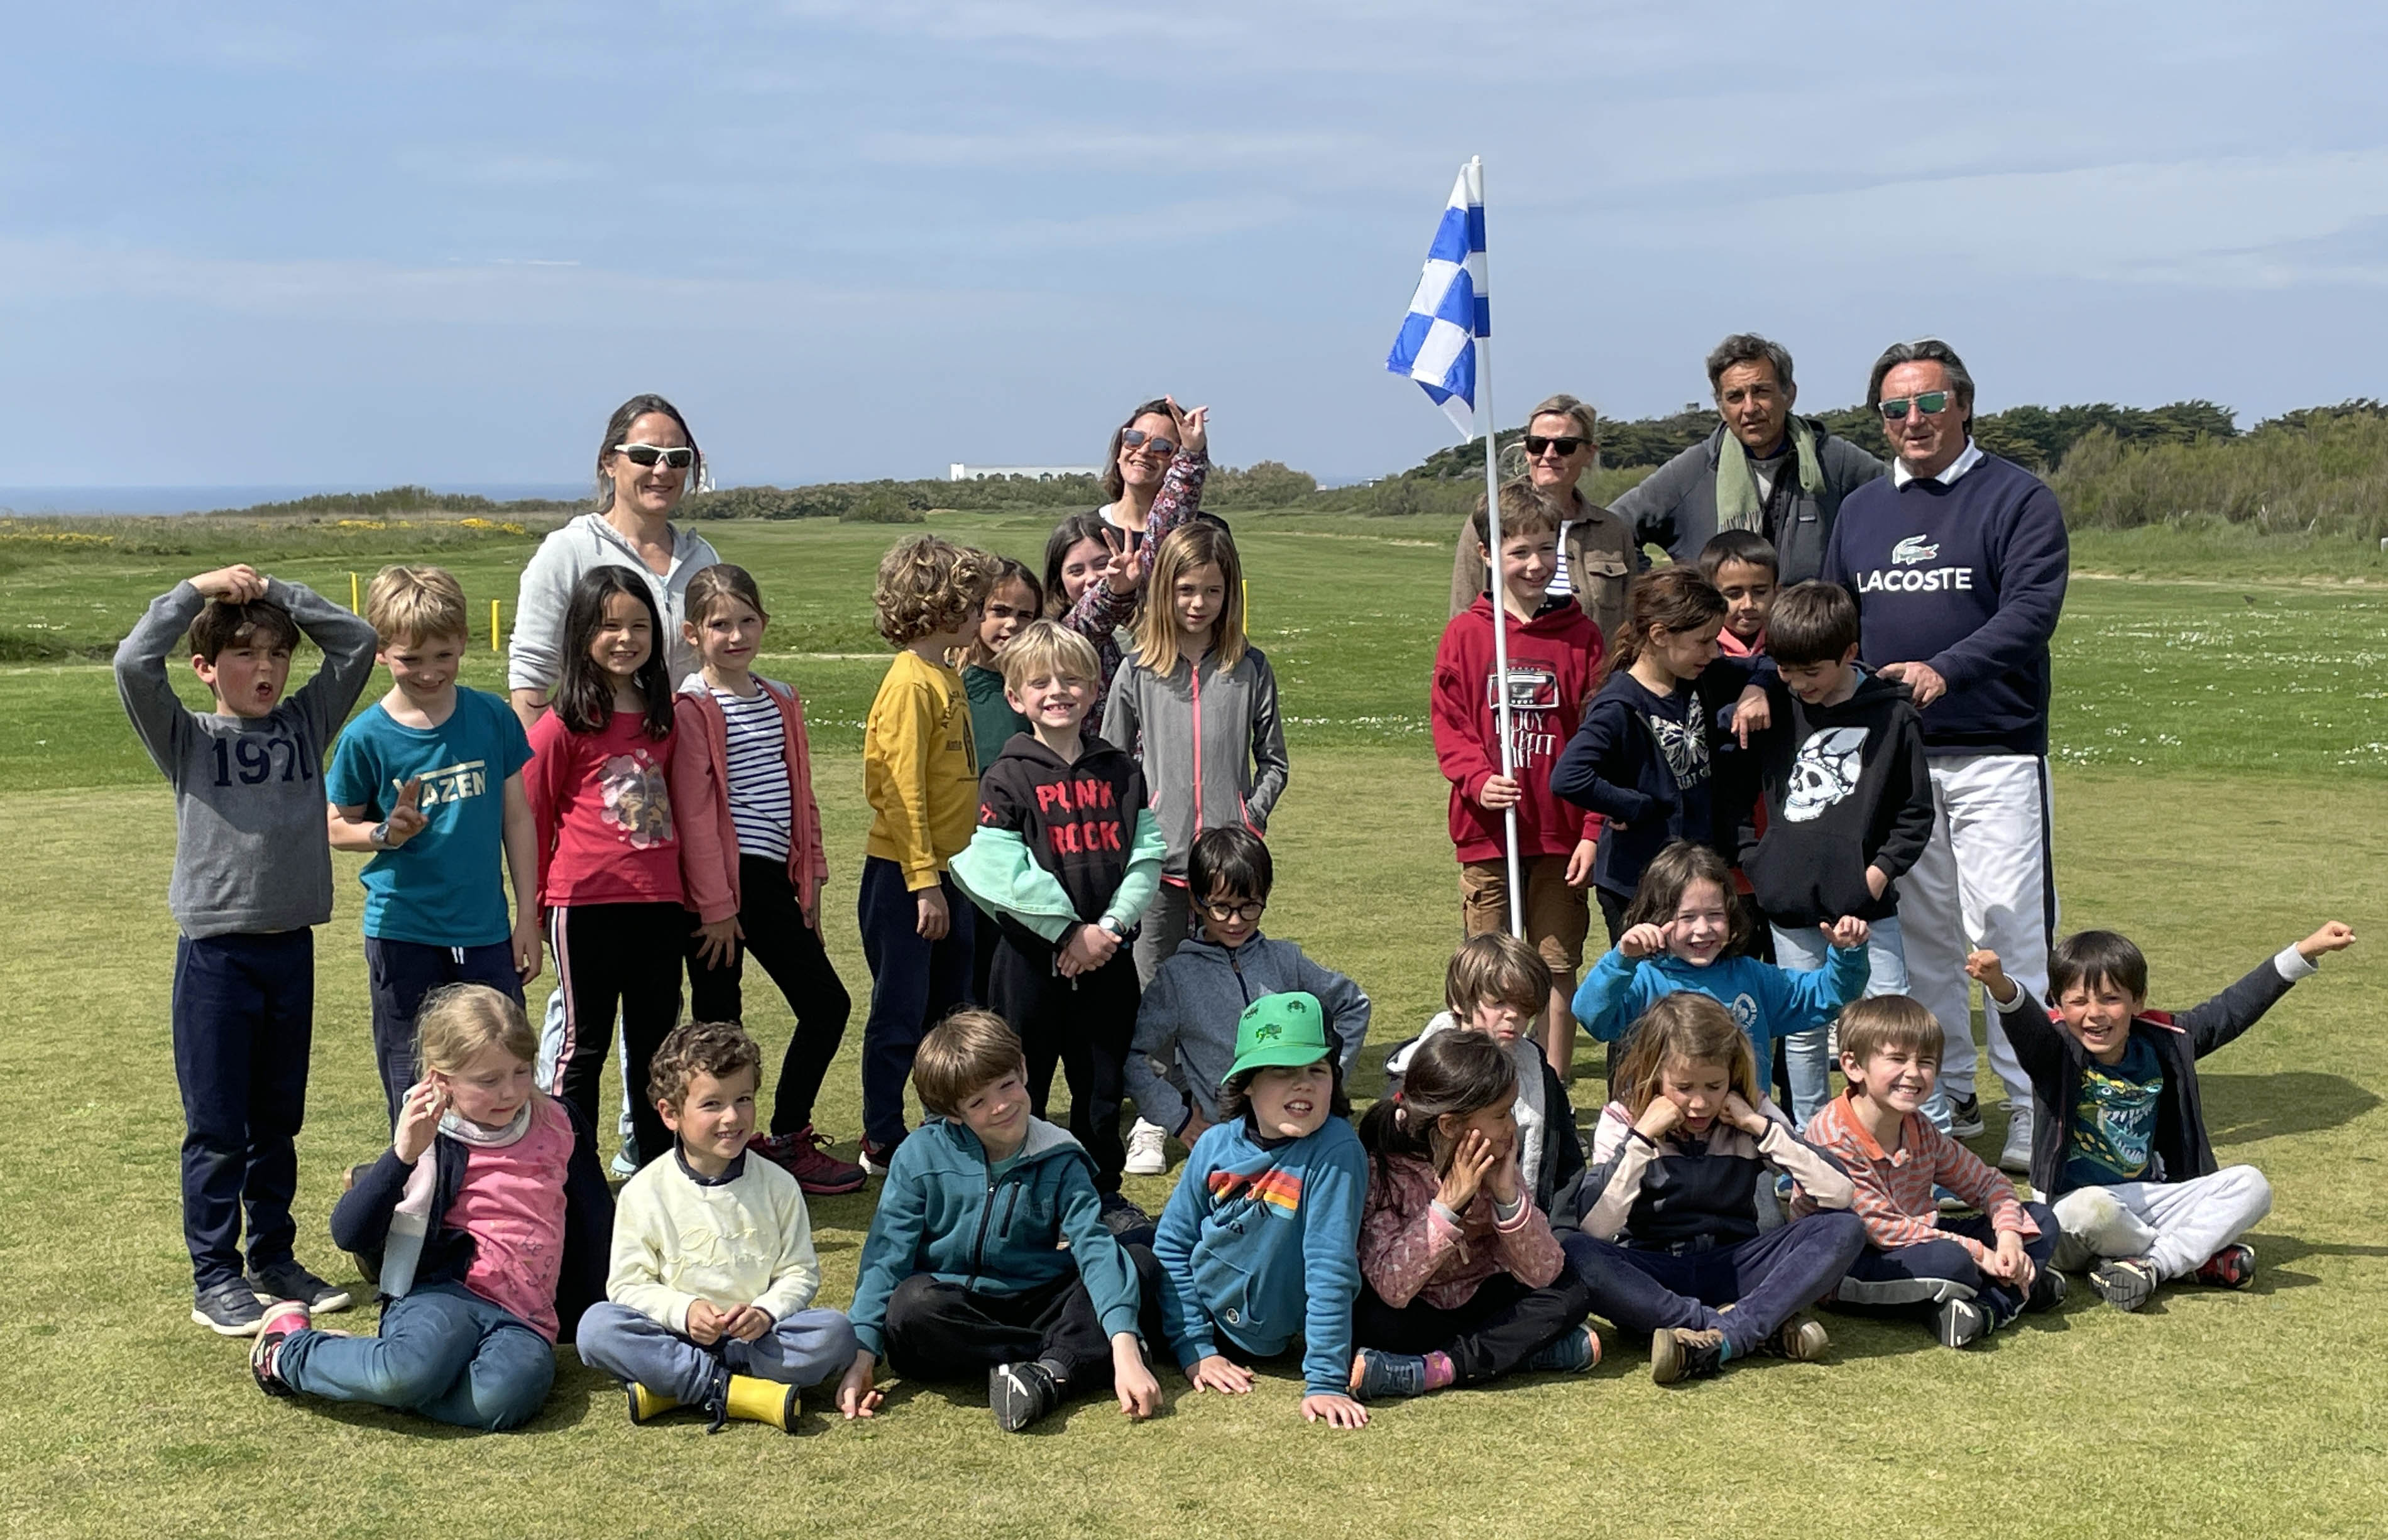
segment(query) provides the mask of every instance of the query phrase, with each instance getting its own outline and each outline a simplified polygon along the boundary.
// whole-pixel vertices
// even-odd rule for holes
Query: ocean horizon
[[[322,495],[384,491],[393,484],[385,483],[184,486],[0,486],[0,511],[20,515],[173,515],[243,508]],[[434,484],[432,490],[456,496],[478,496],[501,502],[527,499],[577,500],[592,495],[589,483],[564,484]]]

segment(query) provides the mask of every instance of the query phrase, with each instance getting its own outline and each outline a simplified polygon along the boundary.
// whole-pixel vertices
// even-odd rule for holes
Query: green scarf
[[[1716,477],[1716,526],[1719,531],[1744,530],[1762,533],[1763,507],[1747,449],[1729,429],[1723,434]],[[1795,448],[1801,491],[1811,497],[1823,492],[1824,485],[1813,427],[1796,415],[1788,420],[1788,435]]]

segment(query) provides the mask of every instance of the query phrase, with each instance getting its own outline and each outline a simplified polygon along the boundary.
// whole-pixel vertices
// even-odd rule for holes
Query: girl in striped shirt
[[[819,897],[827,871],[801,701],[791,686],[756,677],[751,670],[768,619],[753,577],[742,567],[718,563],[692,578],[685,600],[687,639],[699,652],[703,669],[681,688],[675,709],[681,751],[674,759],[670,794],[682,821],[683,887],[696,919],[687,946],[693,1021],[743,1021],[742,960],[750,953],[779,986],[797,1019],[778,1079],[769,1134],[754,1138],[749,1147],[786,1168],[808,1194],[857,1192],[868,1179],[859,1166],[832,1158],[812,1122],[812,1105],[847,1024],[851,1000],[827,955],[819,928]]]

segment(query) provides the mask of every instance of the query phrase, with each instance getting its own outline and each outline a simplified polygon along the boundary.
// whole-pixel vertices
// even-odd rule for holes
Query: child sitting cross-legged
[[[1798,1360],[1815,1360],[1830,1347],[1822,1324],[1796,1313],[1833,1290],[1865,1243],[1864,1227],[1851,1212],[1852,1184],[1831,1158],[1796,1136],[1785,1117],[1759,1091],[1749,1039],[1724,1006],[1706,994],[1684,991],[1664,996],[1635,1025],[1611,1101],[1595,1130],[1591,1168],[1560,1205],[1562,1219],[1580,1215],[1579,1231],[1563,1242],[1570,1263],[1590,1288],[1595,1310],[1623,1332],[1650,1340],[1653,1379],[1661,1384],[1715,1373],[1727,1362],[1763,1353]],[[1761,1233],[1757,1209],[1759,1171],[1789,1174],[1822,1210]]]
[[[2214,1287],[2243,1288],[2255,1276],[2255,1252],[2239,1238],[2270,1210],[2270,1185],[2253,1166],[2218,1167],[2204,1124],[2195,1062],[2249,1029],[2297,981],[2315,973],[2318,957],[2354,944],[2355,931],[2334,920],[2265,962],[2208,1002],[2178,1014],[2148,1010],[2147,960],[2134,942],[2112,931],[2084,931],[2062,940],[2050,953],[2048,1010],[2005,974],[1995,952],[1975,951],[1966,966],[2001,1018],[2034,1092],[2031,1182],[2049,1203],[2063,1231],[2054,1264],[2070,1271],[2087,1269],[2091,1288],[2117,1310],[2138,1310],[2162,1282],[2191,1277]]]
[[[1077,1395],[1110,1384],[1124,1415],[1141,1420],[1159,1409],[1159,1387],[1141,1349],[1158,1329],[1159,1269],[1148,1248],[1120,1243],[1102,1221],[1092,1159],[1070,1134],[1031,1116],[1022,1045],[1001,1018],[987,1011],[967,1008],[949,1015],[922,1039],[913,1060],[912,1083],[930,1117],[896,1149],[863,1250],[851,1316],[859,1346],[837,1393],[846,1418],[874,1416],[883,1399],[874,1383],[882,1358],[900,1375],[935,1382],[984,1374],[995,1420],[1004,1432],[1022,1432]]]
[[[1593,1304],[1591,1293],[1567,1268],[1565,1255],[1519,1171],[1516,1119],[1517,1073],[1508,1050],[1487,1035],[1453,1031],[1427,1038],[1409,1059],[1401,1092],[1373,1104],[1359,1130],[1372,1163],[1359,1249],[1363,1287],[1354,1313],[1351,1393],[1360,1400],[1417,1395],[1457,1383],[1480,1382],[1518,1370],[1575,1373],[1597,1364],[1599,1339],[1584,1322]]]
[[[259,1386],[271,1395],[300,1395],[406,1409],[440,1422],[489,1431],[515,1427],[536,1414],[554,1379],[554,1344],[602,1294],[614,1209],[589,1123],[571,1103],[539,1092],[533,1081],[538,1041],[519,1003],[488,985],[462,983],[431,991],[417,1014],[413,1061],[423,1078],[405,1092],[390,1148],[356,1178],[331,1215],[335,1243],[368,1262],[384,1301],[376,1337],[311,1329],[305,1302],[286,1299],[268,1307],[249,1364]]]
[[[672,1156],[647,1164],[619,1193],[606,1300],[591,1306],[580,1319],[577,1346],[583,1362],[624,1381],[633,1424],[681,1405],[703,1407],[716,1432],[730,1418],[767,1422],[794,1432],[801,1389],[842,1373],[855,1357],[855,1334],[841,1311],[810,1306],[820,1280],[805,1197],[794,1176],[752,1150],[761,1054],[738,1023],[690,1021],[670,1032],[651,1061],[648,1092],[676,1142]]]
[[[1853,1210],[1865,1225],[1868,1245],[1850,1266],[1834,1297],[1841,1306],[1931,1312],[1942,1345],[1962,1349],[2025,1311],[2053,1308],[2066,1296],[2064,1277],[2049,1265],[2058,1238],[2058,1220],[2043,1205],[2020,1203],[2011,1181],[1922,1115],[1936,1085],[1943,1036],[1935,1016],[1910,996],[1893,994],[1861,1000],[1843,1010],[1836,1026],[1847,1093],[1829,1101],[1804,1129],[1805,1140],[1836,1158],[1854,1184]],[[1935,1186],[1948,1190],[1980,1212],[1968,1218],[1940,1213]],[[1797,1218],[1819,1211],[1815,1202],[1795,1188],[1790,1211]]]
[[[1349,1394],[1353,1304],[1360,1284],[1355,1255],[1367,1178],[1365,1155],[1352,1125],[1335,1046],[1315,997],[1291,992],[1263,997],[1245,1011],[1237,1029],[1237,1056],[1219,1094],[1222,1120],[1199,1139],[1162,1217],[1153,1249],[1164,1281],[1162,1312],[1174,1347],[1193,1388],[1240,1395],[1251,1388],[1251,1361],[1277,1357],[1302,1340],[1303,1420],[1348,1428],[1365,1425],[1368,1415]]]
[[[1393,1092],[1417,1047],[1438,1033],[1454,1030],[1477,1031],[1501,1044],[1512,1057],[1519,1090],[1512,1109],[1518,1127],[1520,1167],[1538,1205],[1549,1214],[1557,1193],[1572,1186],[1584,1169],[1584,1155],[1564,1079],[1548,1062],[1530,1031],[1537,1013],[1544,1008],[1553,975],[1535,947],[1520,938],[1497,932],[1471,937],[1455,952],[1446,970],[1445,1010],[1431,1018],[1418,1038],[1394,1047],[1386,1056],[1387,1094]]]

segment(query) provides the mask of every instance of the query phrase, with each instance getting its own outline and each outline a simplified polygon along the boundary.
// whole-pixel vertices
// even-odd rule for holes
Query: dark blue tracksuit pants
[[[1962,1217],[1941,1216],[1937,1228],[1952,1238],[1927,1241],[1886,1251],[1868,1246],[1851,1265],[1835,1297],[1835,1306],[1902,1310],[1933,1308],[1952,1298],[1973,1298],[1988,1309],[1995,1323],[2002,1326],[2023,1312],[2026,1292],[1983,1275],[1970,1250],[1953,1237],[1962,1235],[1987,1246],[1996,1246],[1997,1233],[1986,1215]],[[2032,1201],[2022,1205],[2040,1233],[2025,1241],[2025,1250],[2038,1270],[2049,1268],[2060,1232],[2059,1222],[2047,1205]]]
[[[509,941],[469,947],[450,947],[367,936],[364,940],[375,1052],[393,1130],[406,1092],[415,1082],[414,1033],[416,1014],[425,996],[434,988],[459,983],[483,983],[524,1004],[524,991]]]
[[[1594,1312],[1612,1321],[1625,1336],[1645,1341],[1661,1329],[1715,1330],[1724,1333],[1733,1358],[1754,1353],[1790,1316],[1829,1295],[1866,1243],[1862,1222],[1848,1211],[1824,1211],[1809,1216],[1737,1243],[1679,1253],[1617,1244],[1579,1232],[1564,1236],[1561,1243],[1576,1273],[1593,1292]]]
[[[248,1268],[254,1270],[291,1260],[295,1237],[296,1138],[302,1122],[311,1041],[313,984],[312,931],[303,928],[286,932],[178,939],[172,995],[172,1041],[186,1130],[180,1151],[184,1231],[198,1289],[241,1280],[244,1208]]]
[[[864,1136],[875,1149],[893,1149],[909,1129],[905,1115],[905,1088],[918,1045],[929,1028],[951,1010],[971,1001],[974,906],[946,874],[939,877],[950,917],[948,933],[934,943],[918,934],[918,902],[896,862],[866,856],[860,877],[857,915],[866,960],[872,977],[871,997],[864,1030],[862,1068]]]

